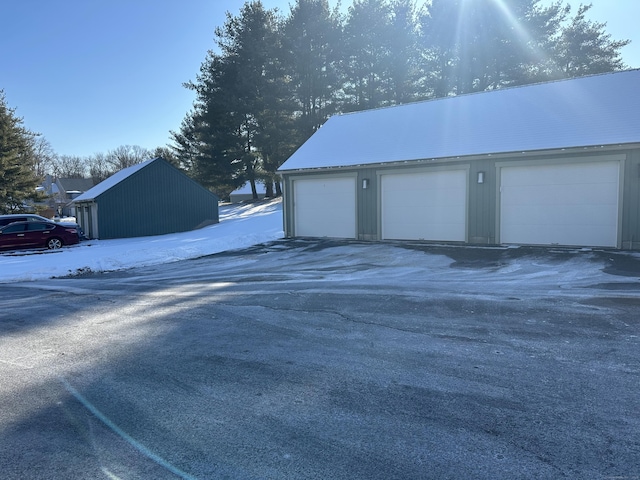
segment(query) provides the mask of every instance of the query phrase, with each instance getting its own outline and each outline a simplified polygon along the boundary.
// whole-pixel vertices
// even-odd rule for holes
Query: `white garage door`
[[[356,181],[355,177],[336,178],[308,179],[294,180],[294,202],[295,236],[346,238],[356,238]]]
[[[383,239],[396,239],[442,241],[466,241],[467,191],[467,182],[468,172],[464,170],[452,170],[414,173],[408,174],[387,174],[381,176],[381,233]]]
[[[548,245],[553,244],[574,246],[617,246],[619,190],[619,162],[582,163],[581,164],[505,167],[501,167],[500,210],[500,235],[502,243]]]

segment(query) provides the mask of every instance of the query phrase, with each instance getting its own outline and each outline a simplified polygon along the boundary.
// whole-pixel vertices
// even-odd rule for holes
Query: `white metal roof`
[[[454,158],[463,156],[635,143],[640,143],[640,70],[626,71],[438,99],[410,104],[333,116],[278,169],[284,171],[351,166],[423,159]]]
[[[241,194],[252,194],[251,185],[248,181],[246,183],[232,192],[231,193],[232,195]],[[260,181],[256,181],[256,188],[259,193],[264,193],[266,190],[264,183]]]
[[[93,200],[106,191],[156,160],[157,159],[151,159],[121,170],[117,172],[73,200],[75,202]]]

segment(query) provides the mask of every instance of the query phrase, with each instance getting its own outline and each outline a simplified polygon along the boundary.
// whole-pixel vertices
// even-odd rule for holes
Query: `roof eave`
[[[364,163],[349,165],[330,166],[301,168],[285,170],[278,170],[276,173],[282,176],[291,174],[306,173],[314,171],[330,171],[350,169],[369,168],[375,168],[398,165],[409,164],[446,163],[457,161],[472,161],[489,157],[498,159],[529,156],[547,156],[559,154],[573,154],[581,152],[587,152],[591,153],[600,150],[614,151],[621,150],[640,148],[640,141],[631,143],[602,145],[596,145],[576,147],[566,147],[521,151],[517,151],[464,155],[452,157],[422,158],[408,159],[371,163]]]

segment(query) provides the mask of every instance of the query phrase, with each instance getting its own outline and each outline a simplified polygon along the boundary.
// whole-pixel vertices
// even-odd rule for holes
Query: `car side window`
[[[13,225],[10,225],[3,229],[3,233],[16,233],[25,231],[27,225],[25,224],[17,224]]]
[[[44,223],[29,223],[27,224],[29,232],[30,231],[41,231],[48,230],[52,228],[52,226]]]
[[[11,223],[18,222],[26,221],[26,217],[8,217],[10,218],[6,218],[0,219],[0,226],[2,226],[7,225]]]

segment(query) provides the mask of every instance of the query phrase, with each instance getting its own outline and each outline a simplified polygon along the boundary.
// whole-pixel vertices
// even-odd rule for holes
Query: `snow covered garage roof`
[[[298,170],[364,165],[424,159],[453,158],[462,156],[636,143],[640,143],[640,69],[619,72],[439,99],[398,106],[333,116],[278,169],[282,172]]]
[[[75,198],[73,202],[76,202],[93,200],[103,193],[148,165],[158,158],[154,158],[121,170],[115,173],[81,195]]]

